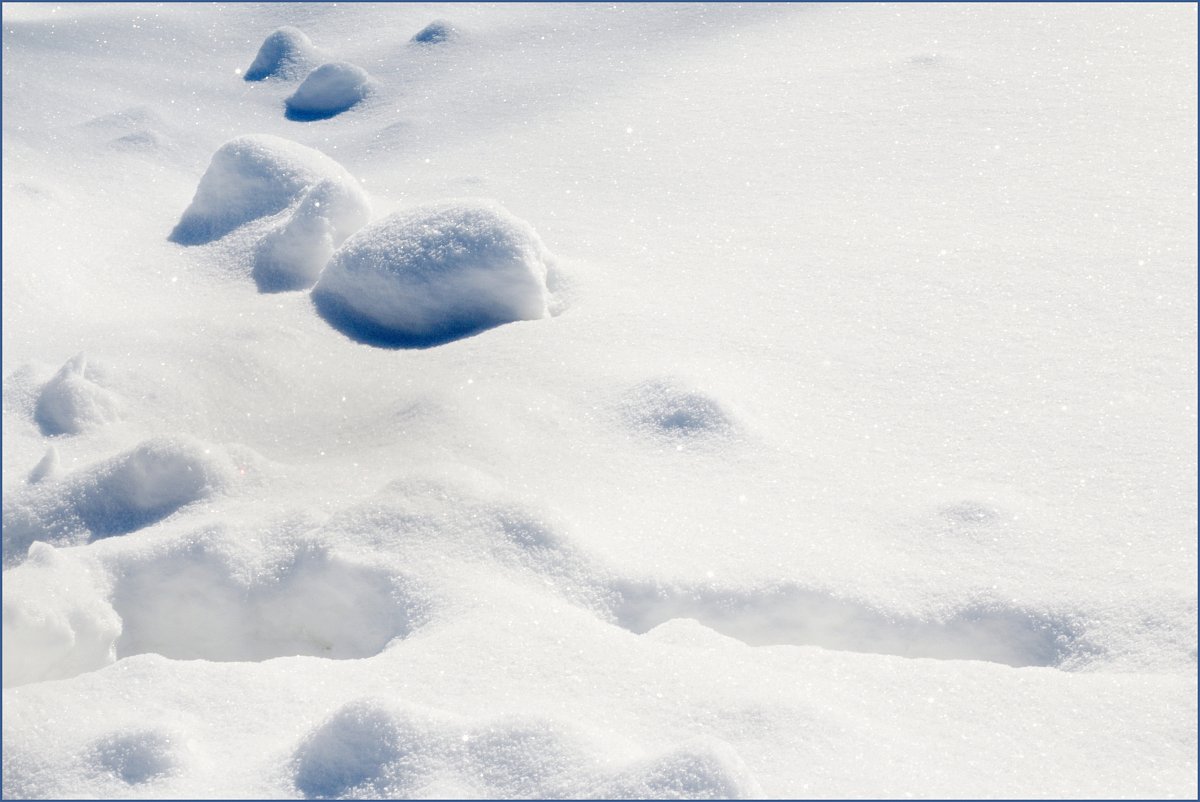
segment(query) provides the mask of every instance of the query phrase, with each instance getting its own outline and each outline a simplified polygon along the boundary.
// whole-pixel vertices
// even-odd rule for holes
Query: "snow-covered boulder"
[[[548,315],[546,278],[549,255],[533,228],[495,204],[479,201],[458,201],[419,207],[397,213],[361,230],[335,253],[312,291],[318,310],[333,325],[356,339],[380,345],[416,347],[438,344],[512,321],[540,319]]]
[[[170,240],[185,245],[203,244],[220,238],[248,222],[280,212],[297,202],[309,189],[325,180],[348,186],[346,193],[361,192],[355,180],[340,164],[318,151],[276,136],[257,134],[237,137],[221,146],[215,153],[197,188],[194,198],[170,236]]]
[[[286,224],[270,233],[261,241],[256,255],[253,275],[260,290],[266,292],[305,289],[311,287],[337,247],[370,220],[371,208],[367,196],[356,181],[324,180],[309,190]]]
[[[296,120],[311,120],[328,118],[347,110],[365,98],[373,86],[373,81],[367,72],[358,66],[345,62],[333,62],[319,66],[308,75],[292,95],[286,99],[287,117]]]
[[[313,44],[306,34],[294,27],[286,26],[274,31],[265,38],[253,62],[245,72],[244,81],[260,81],[268,78],[297,79],[303,75],[322,59],[322,54]]]
[[[87,429],[116,420],[119,415],[120,403],[118,397],[94,381],[97,377],[94,371],[89,370],[85,354],[79,353],[66,362],[58,372],[41,390],[36,404],[35,418],[43,434],[50,435],[79,433]]]

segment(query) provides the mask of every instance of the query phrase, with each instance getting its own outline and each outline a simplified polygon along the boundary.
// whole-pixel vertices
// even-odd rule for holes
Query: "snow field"
[[[1195,796],[1195,614],[1194,391],[1194,271],[1194,73],[1178,70],[1195,21],[1166,9],[1039,7],[394,6],[35,7],[5,4],[4,789],[6,797],[314,797]],[[370,102],[357,102],[355,70],[309,94],[319,112],[290,113],[288,102],[334,57],[370,71]]]

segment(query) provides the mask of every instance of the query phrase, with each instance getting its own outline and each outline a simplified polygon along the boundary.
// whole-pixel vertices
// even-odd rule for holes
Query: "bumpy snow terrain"
[[[1197,793],[1196,14],[1195,5],[5,4],[3,13],[3,797],[42,797],[1195,797]]]

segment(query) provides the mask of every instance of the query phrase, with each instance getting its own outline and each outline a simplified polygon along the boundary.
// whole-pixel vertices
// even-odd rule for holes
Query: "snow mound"
[[[74,561],[47,544],[34,543],[24,564],[5,572],[3,586],[3,687],[45,680],[66,678],[103,667],[115,660],[114,643],[121,631],[121,620],[105,599],[106,590],[102,581],[87,565]]]
[[[460,35],[459,31],[448,21],[439,19],[431,22],[412,37],[411,42],[419,44],[439,44],[457,39]]]
[[[761,790],[740,757],[727,743],[714,739],[696,739],[655,758],[638,764],[625,770],[595,793],[595,797],[619,799],[737,799],[758,798],[762,796]]]
[[[299,654],[343,660],[377,655],[394,638],[407,636],[424,619],[427,603],[409,580],[385,569],[344,559],[317,544],[295,543],[264,559],[247,561],[239,543],[217,531],[189,539],[151,557],[134,559],[120,568],[114,580],[112,603],[124,625],[115,649],[119,658],[150,652],[174,659],[202,659],[214,661],[260,661]]]
[[[265,38],[253,62],[245,72],[244,81],[259,81],[269,78],[295,79],[305,74],[313,64],[319,61],[322,55],[305,33],[295,27],[285,26],[274,31]]]
[[[309,121],[329,118],[349,109],[364,99],[373,88],[373,81],[367,72],[358,66],[345,62],[332,62],[321,65],[310,73],[291,96],[285,100],[288,120]]]
[[[547,264],[549,256],[534,229],[495,204],[476,201],[463,201],[424,206],[397,213],[361,230],[336,252],[313,289],[313,298],[320,313],[334,326],[355,339],[377,345],[397,347],[419,347],[440,344],[509,322],[544,318],[548,315]]]
[[[748,798],[762,793],[733,748],[716,739],[698,739],[655,757],[610,768],[600,746],[542,717],[507,716],[470,723],[445,716],[418,715],[383,699],[367,698],[346,703],[304,738],[296,749],[293,760],[295,788],[307,798],[636,798]]]
[[[306,289],[312,286],[336,249],[351,235],[369,221],[371,212],[369,200],[357,181],[351,180],[323,180],[310,189],[284,226],[267,235],[261,242],[256,253],[253,276],[260,290],[266,292]]]
[[[149,439],[130,451],[74,473],[58,481],[39,482],[5,499],[3,509],[4,563],[19,560],[32,542],[39,540],[68,545],[131,532],[155,522],[231,483],[234,471],[230,456],[190,438],[180,436]]]
[[[179,767],[180,738],[171,732],[157,728],[133,727],[113,731],[97,739],[88,750],[89,761],[97,771],[110,774],[128,785],[139,785],[171,774]]]
[[[439,755],[447,750],[450,740],[447,732],[419,723],[381,700],[363,699],[343,706],[304,740],[295,752],[295,783],[298,790],[307,798],[385,798],[411,794],[416,781],[436,767]]]
[[[626,420],[634,429],[671,438],[686,438],[732,434],[736,428],[733,417],[723,404],[707,394],[690,388],[675,379],[655,379],[638,384],[626,396],[623,409]]]
[[[97,374],[88,367],[85,353],[79,353],[66,362],[58,372],[42,389],[35,408],[35,419],[44,435],[76,434],[118,419],[121,404],[117,396],[96,383]]]
[[[300,200],[309,189],[326,180],[344,186],[350,195],[359,190],[356,181],[342,166],[319,151],[276,136],[259,134],[238,137],[222,145],[214,154],[210,164],[200,181],[193,199],[170,236],[171,241],[185,245],[200,245],[216,240],[248,222],[280,212]]]

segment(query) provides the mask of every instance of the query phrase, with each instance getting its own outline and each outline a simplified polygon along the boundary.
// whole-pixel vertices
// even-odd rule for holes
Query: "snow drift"
[[[313,298],[322,316],[351,337],[374,344],[406,347],[435,345],[509,322],[540,319],[548,315],[547,262],[550,257],[534,229],[495,204],[477,201],[460,201],[420,207],[398,213],[360,231],[336,252],[313,289]]]

